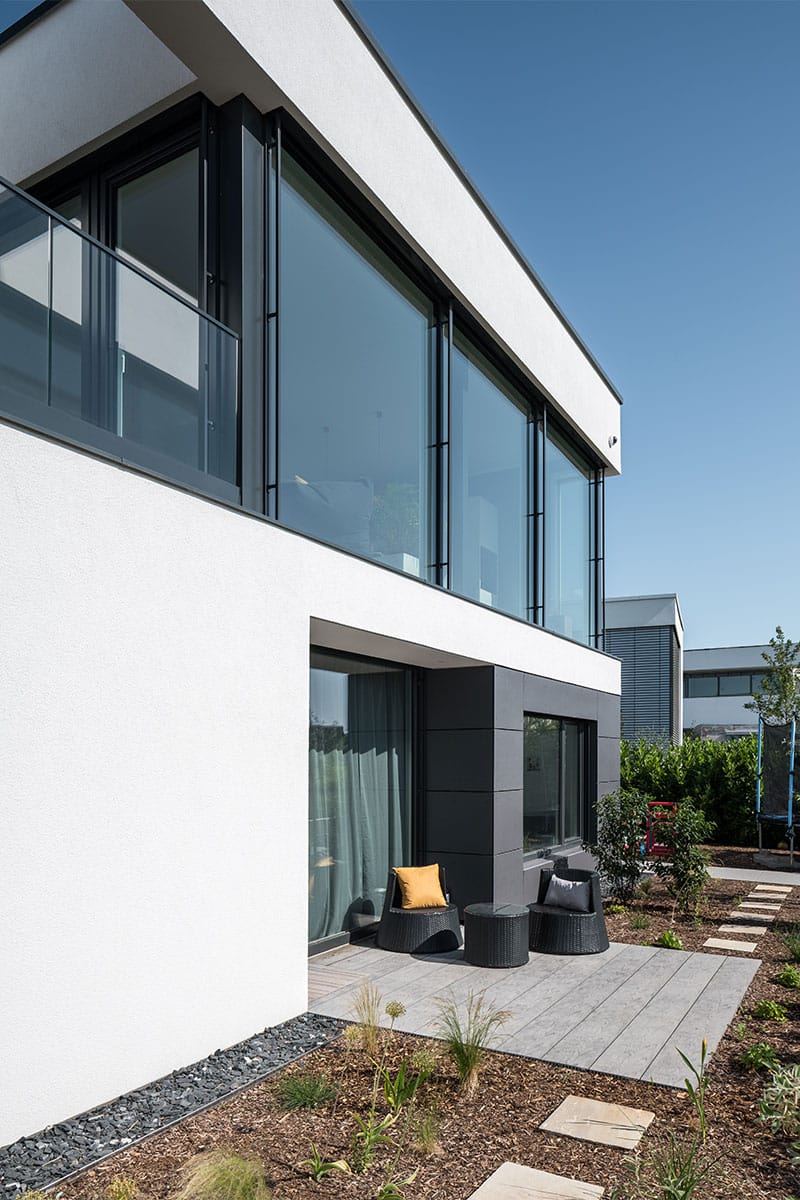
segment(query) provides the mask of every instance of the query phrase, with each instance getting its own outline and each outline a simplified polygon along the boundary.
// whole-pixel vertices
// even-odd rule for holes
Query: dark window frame
[[[523,790],[523,858],[527,861],[552,857],[563,851],[573,849],[590,835],[590,824],[593,805],[591,797],[597,794],[596,783],[596,755],[597,729],[596,722],[565,714],[533,712],[526,710],[523,714],[523,757],[525,753],[525,726],[528,718],[559,722],[559,770],[557,832],[557,839],[552,845],[524,850],[524,785]],[[576,836],[568,838],[564,836],[565,823],[564,752],[566,736],[565,731],[566,722],[577,727],[581,740],[581,776],[582,796],[579,812],[580,833]]]

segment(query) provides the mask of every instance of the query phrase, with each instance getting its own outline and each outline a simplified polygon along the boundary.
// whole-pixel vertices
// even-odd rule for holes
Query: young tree
[[[771,652],[761,654],[768,667],[763,677],[761,689],[754,691],[752,701],[744,706],[757,713],[765,723],[775,725],[789,724],[793,719],[800,720],[800,643],[794,643],[784,635],[781,627],[777,625],[775,635],[770,641]]]

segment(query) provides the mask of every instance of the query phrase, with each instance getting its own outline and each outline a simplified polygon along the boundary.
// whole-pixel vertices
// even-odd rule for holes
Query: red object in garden
[[[645,842],[645,857],[654,857],[663,858],[669,854],[669,848],[658,836],[663,827],[663,823],[673,819],[677,806],[675,802],[649,801],[647,808],[647,818]]]

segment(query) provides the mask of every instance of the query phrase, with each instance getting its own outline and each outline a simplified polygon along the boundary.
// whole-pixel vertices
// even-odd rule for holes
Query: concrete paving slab
[[[686,1067],[676,1050],[681,1049],[695,1064],[699,1063],[701,1043],[706,1038],[708,1053],[712,1054],[735,1015],[742,999],[760,964],[760,960],[718,955],[697,955],[702,958],[714,958],[721,964],[717,973],[688,1009],[642,1076],[655,1082],[677,1087],[682,1086],[687,1074]]]
[[[787,895],[792,892],[792,887],[788,885],[765,884],[756,884],[754,890],[757,892],[767,892]]]
[[[703,943],[704,947],[716,949],[751,953],[756,947],[757,943],[731,939],[717,938],[709,938]]]
[[[744,922],[737,924],[724,924],[719,927],[719,933],[733,933],[744,934],[748,936],[761,936],[767,932],[767,927],[763,925],[759,926]]]
[[[470,1200],[599,1200],[604,1194],[605,1189],[601,1186],[578,1181],[518,1164],[508,1162],[503,1164],[471,1195]]]
[[[713,866],[708,869],[712,878],[724,879],[740,882],[800,886],[800,868],[793,871],[788,871],[754,868],[726,868]]]
[[[751,892],[744,899],[744,903],[757,903],[763,906],[764,902],[777,902],[776,907],[780,908],[780,902],[786,898],[778,893],[767,893]]]
[[[742,912],[740,908],[734,908],[733,912],[728,913],[728,917],[738,917],[742,920],[760,920],[760,922],[765,922],[765,920],[775,920],[775,912],[758,912],[754,910],[751,912]]]
[[[761,910],[766,911],[778,912],[782,905],[760,901],[756,902],[744,900],[739,906],[740,910],[746,912]]]
[[[635,1149],[656,1114],[651,1112],[587,1098],[569,1095],[539,1127],[543,1130],[591,1142],[630,1150]]]
[[[632,1078],[643,1078],[675,1086],[672,1058],[679,1060],[673,1049],[668,1068],[663,1077],[653,1071],[653,1063],[665,1047],[673,1048],[673,1033],[701,995],[708,989],[713,993],[712,982],[727,960],[723,956],[662,949],[658,954],[682,956],[681,966],[593,1063],[591,1069]],[[726,1026],[735,1011],[735,1005],[727,1012]]]

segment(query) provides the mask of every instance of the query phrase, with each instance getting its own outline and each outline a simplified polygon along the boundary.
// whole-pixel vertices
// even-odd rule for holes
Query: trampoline
[[[795,810],[795,792],[794,783],[797,724],[794,720],[785,724],[770,724],[759,718],[758,735],[758,762],[756,812],[759,848],[762,849],[762,832],[765,824],[784,826],[790,853],[790,869],[794,866]]]

